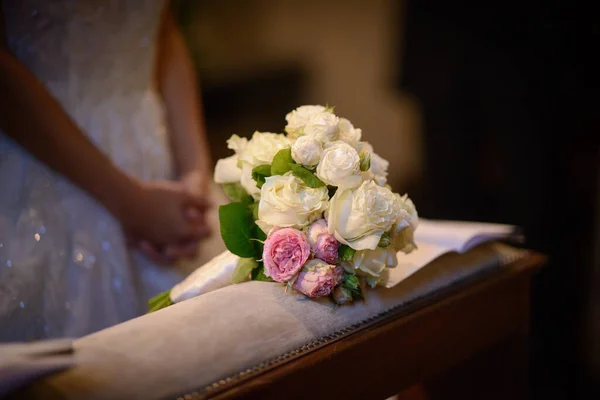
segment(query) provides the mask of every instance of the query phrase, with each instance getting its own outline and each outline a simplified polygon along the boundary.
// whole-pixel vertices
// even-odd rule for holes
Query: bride
[[[197,86],[189,57],[168,5],[158,0],[82,1],[4,0],[0,43],[0,305],[0,341],[25,340],[58,337],[78,337],[145,313],[148,298],[170,288],[186,274],[186,266],[195,266],[223,250],[219,239],[206,239],[212,225],[217,193],[211,180],[211,162],[196,93]]]

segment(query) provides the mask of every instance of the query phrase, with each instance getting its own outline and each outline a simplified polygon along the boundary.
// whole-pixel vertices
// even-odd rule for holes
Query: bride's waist
[[[172,176],[171,154],[163,106],[157,93],[151,89],[127,92],[121,91],[106,92],[102,95],[90,92],[86,95],[78,96],[69,91],[68,87],[58,84],[47,83],[48,88],[63,106],[65,110],[89,139],[117,165],[133,175],[147,179],[166,179]],[[0,130],[0,156],[4,153],[16,151],[15,147],[4,139]]]
[[[147,83],[122,81],[116,84],[110,80],[81,80],[72,79],[68,80],[43,80],[44,84],[47,89],[63,106],[70,114],[74,110],[99,111],[113,108],[117,105],[122,108],[133,109],[148,107],[160,109],[162,105],[158,92],[151,83]]]

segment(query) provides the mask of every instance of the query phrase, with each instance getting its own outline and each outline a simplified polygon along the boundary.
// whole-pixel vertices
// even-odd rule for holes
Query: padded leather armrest
[[[487,243],[462,254],[452,253],[442,256],[392,289],[368,290],[365,302],[334,309],[329,301],[308,300],[302,296],[284,292],[284,287],[274,283],[252,282],[227,287],[132,320],[75,341],[77,366],[68,371],[43,379],[27,389],[27,398],[66,399],[168,398],[181,394],[226,384],[237,376],[252,373],[287,355],[307,351],[312,343],[320,343],[349,328],[358,329],[369,320],[408,307],[416,301],[430,297],[434,300],[455,292],[470,282],[482,279],[525,255],[525,251],[497,243]]]

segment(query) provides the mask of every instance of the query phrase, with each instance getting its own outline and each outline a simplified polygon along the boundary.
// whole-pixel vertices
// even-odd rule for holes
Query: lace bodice
[[[120,166],[130,172],[144,178],[156,178],[168,172],[170,158],[164,155],[169,146],[166,139],[161,105],[155,93],[154,84],[156,38],[165,2],[156,0],[4,0],[5,25],[10,49],[47,87],[96,145],[106,153]]]

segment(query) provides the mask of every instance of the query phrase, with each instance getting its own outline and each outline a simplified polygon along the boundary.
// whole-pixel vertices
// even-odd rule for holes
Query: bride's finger
[[[202,194],[194,193],[188,190],[184,192],[184,204],[190,208],[194,207],[200,210],[209,210],[212,206],[212,202]]]
[[[204,218],[204,213],[198,209],[194,207],[187,207],[185,211],[186,218],[192,222],[203,222]]]

